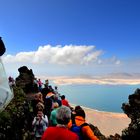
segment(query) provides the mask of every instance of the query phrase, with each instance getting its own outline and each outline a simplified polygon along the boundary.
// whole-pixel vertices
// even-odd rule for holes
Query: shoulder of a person
[[[92,131],[88,123],[84,123],[83,125],[82,123],[82,130],[85,131],[91,130]]]
[[[70,133],[71,137],[75,138],[75,140],[79,140],[79,138],[77,134],[69,130],[71,134]]]
[[[48,119],[47,115],[43,115],[44,120],[45,119]]]
[[[50,126],[45,130],[47,131],[51,131],[56,129],[58,128]]]

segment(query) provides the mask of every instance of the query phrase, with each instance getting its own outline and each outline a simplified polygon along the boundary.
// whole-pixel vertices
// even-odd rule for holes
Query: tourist
[[[62,95],[61,98],[62,105],[66,106],[70,108],[71,108],[69,104],[68,100],[65,99],[65,95]]]
[[[42,102],[38,102],[36,106],[37,111],[40,110],[44,112],[44,104]]]
[[[60,108],[61,105],[62,106],[61,98],[60,100],[56,94],[54,96],[54,102],[57,102]]]
[[[45,101],[46,95],[50,92],[49,87],[45,85],[44,86],[46,87],[42,88],[41,94],[42,92],[43,99],[45,103]]]
[[[48,120],[47,116],[43,114],[42,110],[38,110],[36,118],[35,116],[34,119],[32,123],[33,127],[34,137],[35,135],[35,140],[40,140],[45,130],[47,129],[48,125]]]
[[[13,77],[9,76],[8,81],[9,81],[9,85],[11,89],[15,86],[15,81]]]
[[[98,139],[94,134],[94,133],[91,129],[89,125],[87,124],[85,119],[86,117],[85,111],[79,106],[78,105],[75,111],[75,120],[71,120],[68,124],[68,128],[71,129],[73,124],[77,125],[75,126],[79,126],[83,125],[82,129],[81,127],[81,130],[83,139],[85,139],[88,140],[86,139],[93,140],[98,140]],[[83,124],[85,124],[84,126]]]
[[[53,110],[51,111],[50,120],[50,125],[52,126],[56,126],[57,125],[57,121],[56,116],[59,105],[57,102],[54,102],[53,105]]]
[[[38,79],[37,84],[38,82],[38,88],[41,93],[43,83],[42,83],[41,79]]]
[[[44,133],[41,140],[79,140],[78,136],[74,133],[69,130],[68,131],[67,125],[69,121],[71,118],[71,111],[68,107],[64,106],[61,106],[57,111],[57,116],[56,114],[57,122],[58,123],[56,127],[48,127]]]
[[[37,113],[37,105],[39,102],[43,103],[43,101],[40,93],[36,93],[38,94],[35,94],[33,100],[31,101],[31,105],[33,109],[33,113],[36,117]]]
[[[50,116],[53,106],[54,98],[54,94],[51,92],[49,92],[46,96],[44,104],[45,104],[45,113],[47,116],[49,120]]]

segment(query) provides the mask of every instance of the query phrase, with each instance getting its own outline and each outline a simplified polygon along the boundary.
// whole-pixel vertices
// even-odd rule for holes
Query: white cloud
[[[122,62],[120,60],[116,60],[115,64],[118,65]]]
[[[111,62],[117,64],[115,65],[119,65],[121,63],[120,60],[117,59],[116,56],[113,56],[110,60]]]
[[[106,57],[103,58],[102,55],[104,55],[104,51],[102,50],[97,50],[94,46],[90,45],[92,46],[78,45],[80,46],[68,45],[62,46],[60,45],[54,46],[48,45],[44,45],[46,46],[40,46],[36,51],[24,52],[20,52],[14,55],[10,55],[10,54],[2,56],[3,62],[5,66],[6,72],[7,70],[8,75],[16,75],[17,73],[17,69],[22,66],[27,66],[32,69],[35,73],[35,75],[38,74],[42,74],[42,75],[47,73],[49,75],[69,75],[88,74],[99,74],[106,73],[114,71],[114,66],[118,65],[123,66],[118,64],[120,64],[120,60],[119,60],[114,56],[110,58]],[[117,66],[118,67],[115,67],[116,72],[121,68]]]
[[[113,56],[109,58],[105,58],[101,60],[98,60],[98,64],[103,64],[108,65],[112,64],[119,65],[121,64],[121,61],[115,56]]]
[[[100,65],[104,64],[105,65],[111,64],[119,65],[121,62],[114,56],[110,58],[106,58],[102,59],[99,57],[103,54],[103,50],[97,50],[96,51],[95,46],[89,46],[81,45],[77,46],[71,45],[67,45],[63,46],[59,45],[54,46],[48,45],[44,45],[46,46],[41,46],[37,49],[39,50],[28,52],[20,52],[15,55],[9,55],[11,54],[5,55],[4,54],[3,58],[4,63],[20,63],[41,64],[45,63],[49,64],[68,65],[70,64],[83,65],[95,64]]]
[[[45,46],[40,46],[37,51],[27,52],[20,52],[15,55],[9,55],[3,56],[3,60],[5,63],[14,62],[20,62],[37,63],[42,63],[59,64],[88,64],[97,61],[99,56],[104,52],[101,50],[95,50],[95,46],[82,46],[66,45],[62,47],[61,45],[54,46],[48,45]]]

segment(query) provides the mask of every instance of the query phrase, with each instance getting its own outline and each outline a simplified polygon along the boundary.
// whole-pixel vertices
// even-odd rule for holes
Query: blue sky
[[[3,59],[4,64],[8,75],[15,75],[17,68],[23,65],[26,65],[33,69],[37,75],[54,75],[60,76],[95,75],[106,75],[112,73],[124,73],[122,74],[131,73],[139,73],[140,69],[140,58],[139,54],[140,50],[140,0],[34,0],[0,0],[0,36],[2,36],[6,46],[7,50]],[[51,45],[48,47],[44,46]]]

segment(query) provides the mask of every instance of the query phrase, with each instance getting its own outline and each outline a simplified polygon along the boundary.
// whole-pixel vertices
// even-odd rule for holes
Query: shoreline
[[[86,109],[95,111],[103,113],[101,112],[105,113],[116,114],[125,114],[121,112],[116,112],[104,111],[96,109],[95,109],[88,107],[87,107],[80,105],[81,107]],[[77,106],[75,104],[71,104],[73,106]]]
[[[117,133],[121,135],[123,129],[127,128],[130,122],[130,119],[128,118],[126,114],[122,113],[111,112],[101,111],[94,109],[82,106],[81,107],[85,110],[86,116],[86,120],[88,123],[92,123],[93,125],[98,127],[102,134],[106,136],[113,135],[115,135]],[[69,104],[73,107],[77,105],[74,104]]]

